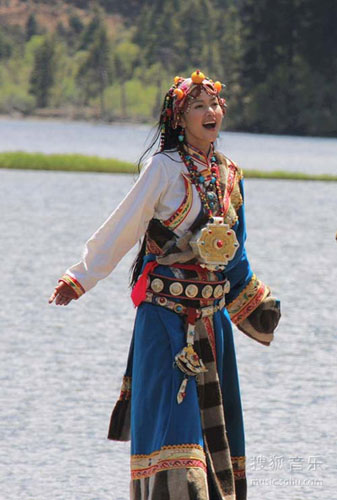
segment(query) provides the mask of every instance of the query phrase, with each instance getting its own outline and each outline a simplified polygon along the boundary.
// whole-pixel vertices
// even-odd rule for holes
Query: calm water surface
[[[108,442],[106,438],[111,409],[118,394],[125,365],[134,316],[127,285],[128,271],[135,249],[124,258],[111,276],[86,295],[66,308],[48,306],[47,299],[61,273],[79,258],[83,243],[113,209],[132,184],[132,176],[51,172],[1,171],[1,306],[0,310],[1,336],[0,367],[1,389],[0,422],[0,499],[6,500],[127,500],[129,484],[129,444]],[[247,180],[246,185],[246,202],[248,233],[247,248],[254,271],[273,288],[274,294],[281,298],[283,317],[274,342],[269,348],[259,345],[239,332],[235,333],[247,438],[249,500],[331,500],[336,498],[336,353],[336,289],[337,277],[336,254],[336,184],[330,183]]]
[[[0,151],[13,151],[18,150],[31,152],[58,153],[78,153],[108,157],[113,157],[129,161],[136,161],[144,150],[153,133],[153,129],[147,125],[109,124],[98,124],[79,122],[67,122],[0,119]],[[324,173],[337,174],[337,139],[331,138],[312,138],[241,133],[226,132],[221,134],[218,148],[239,163],[243,169],[277,170],[295,171],[309,173]]]

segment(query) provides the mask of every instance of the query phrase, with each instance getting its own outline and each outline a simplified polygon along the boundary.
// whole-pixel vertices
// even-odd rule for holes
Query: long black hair
[[[143,162],[148,156],[160,140],[159,149],[153,154],[157,154],[164,151],[177,150],[183,150],[183,145],[179,138],[184,131],[180,125],[173,127],[173,93],[171,88],[165,95],[161,109],[159,119],[155,127],[155,131],[149,146],[140,157],[137,164],[139,172]]]

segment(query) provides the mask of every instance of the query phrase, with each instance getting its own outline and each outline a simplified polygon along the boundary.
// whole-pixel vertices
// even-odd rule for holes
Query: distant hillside
[[[223,94],[229,104],[225,122],[227,129],[265,133],[337,136],[337,0],[295,0],[180,0],[0,0],[0,113],[7,114],[53,116],[81,119],[152,121],[157,119],[165,90],[169,88],[175,75],[188,76],[199,67],[205,74],[226,84]]]
[[[88,23],[98,6],[105,12],[105,21],[108,31],[114,32],[115,28],[121,21],[121,17],[118,13],[118,9],[110,10],[108,13],[104,7],[104,2],[73,0],[6,0],[0,0],[0,26],[6,27],[11,26],[16,26],[25,27],[30,16],[34,15],[39,25],[47,31],[51,32],[55,31],[58,25],[62,24],[65,28],[69,28],[69,19],[74,16],[78,17],[84,24]]]

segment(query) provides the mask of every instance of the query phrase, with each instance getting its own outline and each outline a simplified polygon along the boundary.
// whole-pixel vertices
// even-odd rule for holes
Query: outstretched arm
[[[144,168],[136,183],[121,203],[104,223],[92,236],[86,243],[81,261],[69,268],[59,281],[60,282],[49,299],[49,303],[54,302],[58,305],[68,305],[71,300],[79,298],[82,294],[94,287],[98,281],[109,275],[121,259],[137,242],[144,234],[149,222],[153,216],[161,194],[167,186],[167,176],[166,171],[160,159],[155,155]]]

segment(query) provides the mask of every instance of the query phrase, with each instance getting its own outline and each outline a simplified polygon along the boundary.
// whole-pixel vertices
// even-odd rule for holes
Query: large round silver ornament
[[[175,282],[171,284],[169,288],[171,294],[175,296],[178,296],[182,294],[183,292],[183,288],[182,284],[178,282]]]
[[[202,290],[202,297],[205,299],[207,299],[211,297],[213,292],[213,289],[211,285],[205,285]]]
[[[221,285],[217,285],[214,290],[214,297],[216,298],[220,298],[223,294],[223,286]]]
[[[193,284],[189,284],[186,288],[185,293],[187,297],[192,298],[196,297],[198,294],[198,288],[197,286]]]
[[[164,286],[164,284],[162,280],[158,278],[156,278],[152,281],[151,285],[151,289],[156,293],[160,293],[163,290]]]

